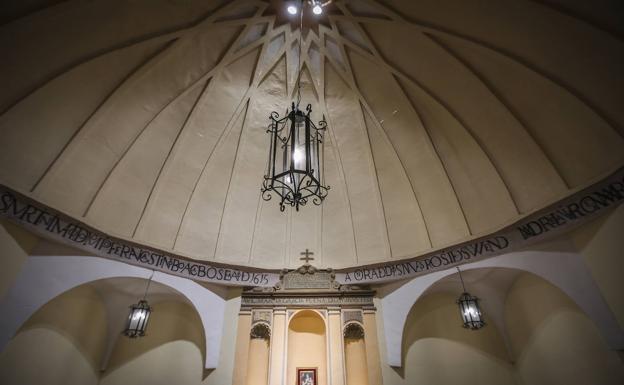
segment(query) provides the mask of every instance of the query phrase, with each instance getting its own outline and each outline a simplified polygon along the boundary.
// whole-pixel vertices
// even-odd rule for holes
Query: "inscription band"
[[[341,284],[371,284],[409,278],[498,255],[547,239],[594,218],[612,208],[616,207],[624,201],[624,167],[620,169],[605,179],[521,220],[493,234],[455,246],[422,255],[407,256],[395,262],[336,270],[335,280]],[[0,215],[46,238],[72,246],[94,255],[148,268],[195,280],[238,286],[273,287],[279,282],[280,276],[279,270],[256,269],[196,260],[110,236],[18,193],[0,184]]]

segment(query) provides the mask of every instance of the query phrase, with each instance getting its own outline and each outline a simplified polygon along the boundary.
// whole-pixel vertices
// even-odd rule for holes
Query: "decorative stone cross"
[[[305,261],[305,264],[308,265],[310,260],[314,260],[315,259],[309,256],[314,254],[314,253],[309,251],[306,247],[306,249],[305,252],[301,252],[300,255],[305,255],[305,257],[299,259]]]

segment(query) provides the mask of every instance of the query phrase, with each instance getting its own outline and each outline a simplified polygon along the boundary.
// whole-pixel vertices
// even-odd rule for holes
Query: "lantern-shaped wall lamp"
[[[457,301],[459,308],[463,323],[463,327],[473,330],[477,330],[485,326],[485,323],[479,305],[479,299],[476,297],[469,294],[466,290],[460,269],[457,267],[462,285],[463,292]]]
[[[143,299],[136,304],[130,305],[130,311],[123,335],[132,338],[143,337],[145,334],[152,309],[147,302],[146,298],[154,272],[152,270],[152,274],[149,278]]]

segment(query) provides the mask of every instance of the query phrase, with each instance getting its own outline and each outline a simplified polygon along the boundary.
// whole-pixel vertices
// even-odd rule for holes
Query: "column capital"
[[[341,308],[338,306],[328,306],[327,309],[329,315],[341,314]]]
[[[286,315],[286,307],[274,307],[273,310],[273,314],[276,315]]]

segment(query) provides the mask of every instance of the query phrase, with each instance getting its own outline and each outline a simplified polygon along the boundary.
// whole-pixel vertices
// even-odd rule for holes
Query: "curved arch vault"
[[[303,33],[301,63],[297,59],[297,47],[302,37],[297,25],[276,11],[281,2],[243,0],[185,2],[186,6],[169,1],[114,3],[120,12],[105,13],[110,1],[53,5],[0,26],[1,35],[15,38],[1,40],[0,82],[4,85],[0,101],[0,183],[114,236],[200,260],[272,269],[298,267],[297,251],[307,246],[316,250],[317,266],[341,268],[411,257],[490,233],[613,172],[624,164],[624,113],[615,102],[624,98],[619,70],[624,60],[621,32],[606,18],[591,23],[545,3],[528,1],[484,5],[453,3],[454,12],[443,12],[452,2],[367,1],[335,0],[324,16]],[[275,210],[275,201],[262,201],[259,188],[266,159],[266,127],[271,110],[282,112],[293,96],[297,78],[301,79],[304,101],[329,120],[325,169],[331,193],[322,207],[307,207],[297,214]],[[124,26],[111,33],[109,25]]]
[[[560,289],[591,319],[610,348],[624,349],[619,259],[623,206],[607,222],[588,222],[624,202],[624,39],[623,23],[608,1],[587,6],[581,1],[332,0],[319,17],[289,18],[282,0],[108,0],[76,1],[42,0],[16,3],[0,13],[0,215],[47,239],[81,249],[77,252],[38,238],[25,254],[22,269],[0,307],[0,346],[5,346],[19,328],[41,306],[67,290],[92,281],[118,277],[146,279],[155,268],[154,280],[173,289],[195,308],[205,330],[205,367],[200,382],[245,385],[291,383],[308,358],[300,348],[298,361],[288,356],[289,343],[314,342],[320,385],[412,381],[401,376],[405,325],[414,303],[462,263],[465,270],[499,269],[530,272]],[[260,188],[267,160],[269,115],[274,110],[282,116],[297,94],[299,83],[303,105],[311,104],[314,122],[326,118],[324,175],[331,190],[322,205],[281,212],[275,199],[263,201]],[[484,310],[510,352],[503,311],[505,292],[489,293]],[[314,311],[314,330],[291,330],[291,320]],[[19,244],[1,222],[0,238]],[[577,236],[603,245],[577,245]],[[582,223],[585,235],[570,231]]]

